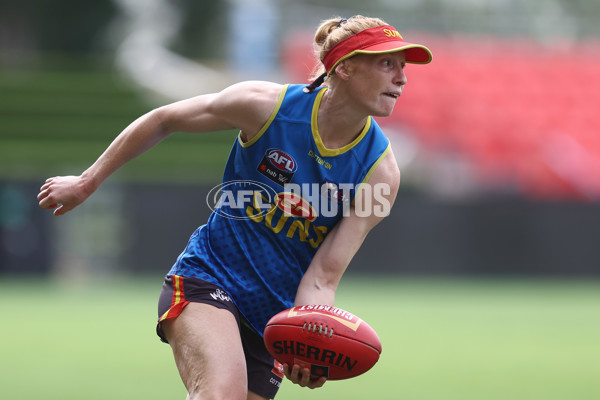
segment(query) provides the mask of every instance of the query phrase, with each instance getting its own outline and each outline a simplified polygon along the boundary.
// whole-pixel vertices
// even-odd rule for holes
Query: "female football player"
[[[203,132],[238,129],[239,134],[230,153],[223,177],[222,201],[205,224],[196,230],[166,277],[159,300],[158,336],[171,345],[179,372],[191,399],[265,399],[274,397],[284,375],[294,383],[311,388],[322,387],[327,377],[311,377],[310,371],[297,365],[278,365],[265,349],[262,333],[269,318],[278,312],[296,305],[315,304],[333,305],[337,286],[344,272],[370,230],[387,214],[396,197],[400,175],[389,141],[372,117],[390,116],[406,84],[405,65],[409,63],[425,64],[431,61],[431,53],[425,46],[405,42],[397,30],[380,19],[356,16],[348,19],[332,19],[323,22],[314,35],[323,69],[311,85],[287,85],[254,81],[238,83],[218,93],[203,95],[154,109],[129,125],[111,144],[98,160],[80,175],[49,178],[41,188],[38,198],[40,207],[54,210],[54,216],[63,215],[87,199],[116,170],[175,132]]]

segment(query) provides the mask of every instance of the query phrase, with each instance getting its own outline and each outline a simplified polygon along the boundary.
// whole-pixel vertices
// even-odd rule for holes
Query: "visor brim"
[[[396,41],[394,42],[387,42],[378,44],[362,49],[354,51],[355,53],[372,54],[379,54],[396,52],[400,51],[404,51],[406,55],[406,63],[425,64],[432,62],[432,53],[428,48],[422,45],[410,43],[402,41]]]

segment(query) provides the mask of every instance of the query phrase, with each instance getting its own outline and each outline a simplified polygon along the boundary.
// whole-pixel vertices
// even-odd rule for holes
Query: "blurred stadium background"
[[[82,172],[129,122],[158,105],[219,89],[242,79],[265,79],[280,82],[306,82],[315,62],[311,49],[312,34],[321,19],[358,14],[379,16],[398,28],[407,40],[428,45],[435,56],[432,65],[407,67],[408,85],[392,117],[378,120],[390,137],[403,174],[401,192],[391,216],[372,233],[351,266],[339,296],[339,306],[353,310],[381,332],[385,353],[375,370],[364,377],[309,393],[314,398],[364,399],[366,394],[383,399],[600,399],[600,280],[600,0],[324,0],[254,0],[204,1],[178,0],[53,0],[0,1],[0,310],[3,314],[0,350],[0,389],[9,399],[142,398],[185,398],[168,351],[153,335],[155,301],[161,280],[193,230],[207,219],[206,192],[218,182],[236,131],[196,135],[177,134],[122,169],[79,209],[58,219],[38,208],[35,196],[46,177]],[[281,398],[302,398],[306,393],[286,385]]]

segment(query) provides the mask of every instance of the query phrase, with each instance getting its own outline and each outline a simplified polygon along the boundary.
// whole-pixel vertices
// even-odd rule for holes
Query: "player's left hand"
[[[283,364],[283,368],[285,376],[291,381],[295,384],[297,384],[302,387],[307,387],[311,389],[322,387],[325,383],[327,379],[324,377],[316,378],[311,378],[310,374],[310,370],[307,368],[303,368],[296,364],[290,369],[290,368],[287,364]]]

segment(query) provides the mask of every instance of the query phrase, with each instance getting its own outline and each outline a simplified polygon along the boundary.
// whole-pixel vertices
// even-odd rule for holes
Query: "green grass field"
[[[378,364],[365,375],[346,381],[330,382],[318,390],[301,389],[289,383],[283,385],[277,398],[290,400],[303,399],[510,400],[597,400],[600,396],[600,281],[408,279],[397,277],[366,278],[349,275],[342,283],[338,296],[338,306],[349,310],[366,320],[378,331],[383,344],[383,354]],[[185,391],[178,377],[168,345],[160,343],[154,333],[155,309],[161,278],[157,276],[155,282],[100,282],[83,286],[71,286],[39,281],[27,285],[23,279],[0,279],[1,340],[0,345],[0,397],[7,400],[32,399],[145,399],[185,399]]]

